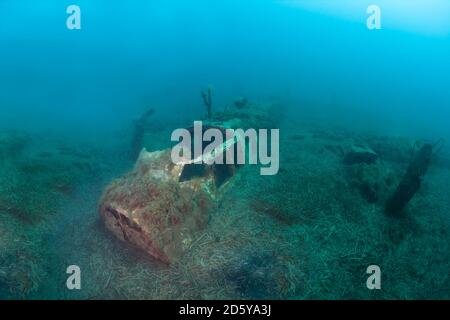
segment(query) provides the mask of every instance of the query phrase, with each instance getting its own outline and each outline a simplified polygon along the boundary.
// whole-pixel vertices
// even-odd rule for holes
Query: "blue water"
[[[209,1],[136,1],[132,4],[122,1],[76,1],[82,12],[82,30],[66,29],[66,7],[71,3],[63,1],[15,1],[1,0],[0,5],[0,83],[1,127],[56,128],[63,132],[77,128],[78,133],[109,132],[130,120],[134,112],[152,104],[162,114],[191,117],[203,112],[198,96],[199,89],[210,84],[214,85],[219,106],[239,95],[262,98],[267,97],[282,97],[299,117],[315,116],[320,118],[362,127],[368,126],[398,134],[403,133],[436,136],[449,136],[447,121],[450,98],[448,87],[450,72],[450,46],[448,21],[443,23],[438,32],[421,32],[412,27],[397,28],[395,22],[410,12],[389,14],[389,6],[382,13],[383,29],[371,31],[366,28],[366,6],[359,2],[356,6],[356,18],[351,19],[329,12],[292,6],[280,1],[235,1],[231,0]],[[449,8],[445,1],[428,4],[419,0],[422,6],[435,6],[431,10],[448,12]],[[433,18],[418,15],[417,22],[433,24]],[[349,1],[343,1],[341,11],[352,11]],[[322,7],[333,6],[322,0]],[[298,1],[310,5],[315,1]]]

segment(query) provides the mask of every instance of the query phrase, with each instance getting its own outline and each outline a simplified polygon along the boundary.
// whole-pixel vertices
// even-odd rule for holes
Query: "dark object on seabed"
[[[198,163],[186,164],[183,169],[180,175],[179,182],[187,181],[195,177],[204,177],[210,175],[211,173],[214,175],[216,187],[218,188],[228,181],[232,177],[234,176],[239,165],[235,165],[237,162],[237,147],[235,144],[234,149],[234,155],[233,164],[226,164],[225,153],[222,154],[222,164],[207,165],[203,163]],[[218,126],[202,125],[202,135],[209,129],[217,129],[221,131],[224,136],[226,135],[226,129]],[[203,141],[202,146],[202,153],[209,143]],[[186,129],[194,136],[194,127],[190,127]],[[191,150],[194,150],[194,142],[192,139],[191,144]],[[193,160],[193,155],[191,155],[191,160]]]
[[[365,163],[369,164],[373,163],[377,160],[378,156],[373,150],[368,147],[360,145],[352,145],[349,150],[345,155],[343,162],[347,165],[352,165],[361,163]]]
[[[245,97],[241,97],[234,101],[234,103],[235,107],[239,109],[242,109],[246,107],[248,103],[248,101]]]
[[[202,91],[201,94],[202,98],[207,110],[207,115],[208,119],[211,119],[212,117],[212,90],[210,86],[205,93],[205,91]]]
[[[241,259],[238,260],[239,262],[226,267],[219,273],[224,275],[227,281],[235,284],[236,290],[241,299],[256,299],[261,300],[278,298],[279,292],[278,293],[279,282],[287,271],[284,265],[278,262],[275,254],[265,253],[253,253],[243,252]]]
[[[140,153],[143,147],[143,140],[146,130],[146,128],[148,124],[148,118],[155,113],[154,108],[150,108],[138,119],[134,122],[134,130],[132,139],[131,150],[131,155],[132,159],[136,159]]]
[[[429,166],[433,152],[433,147],[437,145],[441,141],[439,141],[434,145],[428,144],[424,144],[421,148],[412,158],[409,164],[407,171],[393,195],[393,196],[386,201],[385,212],[389,214],[399,214],[419,189],[423,178]]]

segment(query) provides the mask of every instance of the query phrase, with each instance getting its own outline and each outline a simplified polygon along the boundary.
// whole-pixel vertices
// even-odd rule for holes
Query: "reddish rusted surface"
[[[173,164],[170,158],[170,150],[149,153],[143,150],[132,172],[112,182],[105,191],[100,202],[100,213],[108,229],[117,237],[142,249],[153,257],[166,263],[174,262],[188,249],[198,234],[206,225],[209,218],[209,210],[214,204],[214,178],[210,176],[202,177],[179,183],[179,177],[184,166]]]

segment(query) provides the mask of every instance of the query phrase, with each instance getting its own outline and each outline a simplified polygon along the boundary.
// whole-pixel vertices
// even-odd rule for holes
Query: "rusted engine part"
[[[399,214],[413,197],[415,193],[419,190],[422,180],[429,166],[433,152],[433,145],[429,144],[424,144],[412,158],[408,167],[407,171],[400,182],[392,197],[387,200],[385,208],[385,212],[389,214]]]
[[[235,173],[235,167],[231,165],[215,165],[195,164],[190,160],[178,163],[173,163],[171,157],[171,149],[149,153],[144,148],[140,155],[133,171],[125,176],[114,181],[105,191],[100,204],[100,214],[104,221],[107,228],[117,237],[142,249],[155,258],[166,263],[171,263],[179,259],[190,247],[198,233],[206,226],[209,218],[210,209],[214,207],[224,187],[228,184]]]

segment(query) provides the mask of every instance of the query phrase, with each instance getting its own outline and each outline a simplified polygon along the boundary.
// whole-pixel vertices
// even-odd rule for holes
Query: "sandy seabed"
[[[0,203],[0,298],[5,299],[370,299],[450,299],[450,188],[450,161],[444,150],[435,156],[420,189],[401,216],[391,217],[384,214],[384,200],[394,189],[406,169],[414,139],[381,136],[290,122],[280,127],[280,172],[274,176],[260,176],[258,166],[248,165],[240,169],[233,182],[228,186],[216,210],[211,213],[210,221],[180,261],[168,266],[160,263],[114,238],[103,226],[98,213],[98,202],[103,190],[110,181],[131,169],[134,164],[118,151],[123,146],[104,146],[68,145],[50,138],[44,139],[8,133],[1,134]],[[345,146],[363,143],[370,146],[380,156],[375,164],[344,165],[342,160]],[[66,289],[66,267],[73,264],[80,266],[82,273],[82,290]],[[148,150],[160,148],[170,137],[170,130],[161,126],[146,137]],[[382,271],[382,290],[368,290],[366,268],[373,264],[379,265]]]

